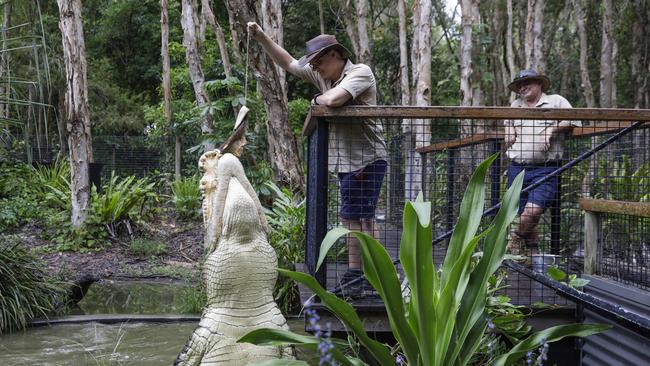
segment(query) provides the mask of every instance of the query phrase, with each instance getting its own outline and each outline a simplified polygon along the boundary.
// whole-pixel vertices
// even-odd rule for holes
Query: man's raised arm
[[[271,39],[256,22],[248,22],[247,25],[249,33],[265,50],[276,64],[287,71],[291,72],[290,65],[294,62],[298,61],[284,49]]]

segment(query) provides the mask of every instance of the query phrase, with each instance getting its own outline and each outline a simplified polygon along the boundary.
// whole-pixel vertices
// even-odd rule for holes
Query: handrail
[[[312,106],[303,126],[303,136],[309,136],[314,128],[315,120],[321,117],[354,118],[388,118],[407,119],[430,118],[479,119],[536,119],[559,120],[630,121],[639,121],[650,122],[650,109],[618,109],[584,108],[559,109],[555,108],[523,108],[501,107],[471,107],[449,106],[429,106],[425,107],[405,106],[350,106],[334,108],[318,105]]]
[[[590,212],[628,215],[642,217],[650,217],[650,203],[640,202],[635,202],[586,198],[579,198],[579,207],[583,210]]]
[[[432,152],[441,151],[448,149],[464,147],[480,144],[504,138],[503,133],[499,132],[477,134],[469,137],[445,141],[422,147],[416,149],[416,152],[424,154]],[[632,122],[626,121],[618,121],[619,123],[612,125],[613,120],[608,123],[601,123],[589,126],[577,127],[574,128],[568,138],[581,138],[594,136],[617,132],[625,128],[630,126]],[[650,128],[650,123],[644,123],[637,128]]]

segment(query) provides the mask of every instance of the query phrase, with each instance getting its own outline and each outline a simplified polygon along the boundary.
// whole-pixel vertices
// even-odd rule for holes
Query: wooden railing
[[[599,258],[602,254],[602,214],[616,214],[643,217],[650,217],[650,203],[595,199],[581,198],[579,201],[580,208],[585,211],[584,232],[584,272],[587,274],[596,274],[600,273],[600,263]]]
[[[586,108],[557,109],[535,108],[487,107],[449,107],[435,106],[425,107],[403,106],[351,106],[339,108],[332,108],[324,106],[312,106],[303,126],[303,135],[309,136],[315,127],[315,123],[318,118],[385,118],[408,119],[442,119],[446,118],[461,119],[524,119],[602,121],[639,121],[650,122],[650,110],[644,109],[608,109]],[[602,126],[590,132],[595,133],[606,133]]]

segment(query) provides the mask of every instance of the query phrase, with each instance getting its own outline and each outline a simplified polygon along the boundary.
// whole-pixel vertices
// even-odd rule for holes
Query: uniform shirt
[[[362,119],[337,119],[329,122],[329,157],[328,162],[330,171],[347,172],[358,170],[373,162],[387,157],[386,145],[383,138],[383,128],[376,120],[369,118]],[[313,84],[323,93],[337,86],[343,87],[353,98],[345,105],[376,105],[376,81],[370,68],[364,64],[355,64],[347,60],[340,78],[334,81],[324,79],[308,65],[301,67],[295,61],[289,66],[288,71],[304,80]]]
[[[560,160],[563,154],[563,142],[565,137],[565,133],[554,134],[551,140],[549,149],[546,151],[541,150],[545,140],[545,132],[547,128],[557,126],[559,122],[556,120],[508,120],[503,124],[513,126],[516,132],[516,140],[512,146],[506,152],[507,156],[512,160],[519,163],[542,163]],[[559,95],[546,95],[543,92],[535,108],[572,108],[571,104],[563,97]],[[527,108],[525,103],[520,97],[511,104],[511,107],[518,108]],[[569,121],[574,126],[581,127],[581,121]]]

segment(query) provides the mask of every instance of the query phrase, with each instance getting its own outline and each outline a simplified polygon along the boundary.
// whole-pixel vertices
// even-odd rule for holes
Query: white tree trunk
[[[526,29],[524,49],[525,51],[525,69],[533,69],[542,74],[545,73],[546,67],[543,52],[543,41],[542,37],[543,21],[543,14],[544,0],[528,0],[528,11],[526,21]]]
[[[224,73],[228,79],[233,77],[231,63],[225,38],[222,28],[216,20],[212,11],[209,0],[201,0],[202,7],[201,9],[203,18],[209,26],[210,25],[213,30],[220,52],[221,57],[224,67]]]
[[[263,28],[273,41],[282,47],[284,47],[283,36],[283,23],[282,4],[281,0],[262,0],[261,8],[263,23]],[[276,65],[277,72],[280,79],[280,83],[283,93],[283,102],[287,103],[287,91],[286,74],[284,69]]]
[[[358,39],[359,53],[357,54],[358,62],[371,66],[372,65],[372,61],[368,31],[368,0],[356,0],[356,16],[359,41]]]
[[[400,61],[400,68],[401,102],[402,105],[409,105],[411,101],[408,67],[408,49],[407,42],[406,19],[405,0],[398,0],[399,33]]]
[[[420,106],[430,106],[431,92],[431,13],[432,5],[431,0],[416,0],[413,7],[413,34],[412,64],[415,78],[413,79],[414,91],[412,98],[415,105]],[[407,152],[406,163],[405,194],[405,200],[414,200],[419,192],[423,191],[424,177],[424,156],[415,151],[416,148],[430,144],[431,136],[429,121],[419,119],[413,121],[405,137],[405,148]]]
[[[275,65],[270,57],[257,42],[251,42],[249,52],[249,63],[257,79],[258,86],[262,95],[268,118],[267,132],[270,159],[279,182],[297,191],[304,191],[304,180],[302,166],[299,157],[296,139],[289,124],[287,106],[282,99],[282,91],[278,74]],[[247,21],[259,21],[254,0],[226,0],[226,5],[233,16],[233,22],[231,26],[235,31],[245,35]],[[241,42],[236,45],[243,51],[247,48]]]
[[[72,225],[76,228],[81,227],[85,222],[90,205],[89,163],[92,162],[92,153],[91,130],[88,106],[84,34],[83,29],[81,0],[57,0],[60,18],[59,25],[62,35],[63,53],[66,75],[65,111],[64,116],[69,136],[68,144],[70,152],[71,174],[72,209],[71,219]]]
[[[204,75],[201,64],[201,59],[199,50],[196,19],[197,4],[195,0],[182,0],[182,10],[181,23],[184,33],[183,44],[186,49],[186,59],[195,95],[198,108],[206,107],[210,102],[207,92],[203,89]],[[213,131],[213,117],[208,113],[201,113],[201,130],[203,134],[211,134]],[[215,148],[214,143],[207,140],[203,142],[204,150],[208,151]]]
[[[517,73],[515,62],[515,53],[513,47],[513,22],[514,20],[513,15],[512,0],[507,0],[506,6],[507,8],[507,25],[505,41],[506,43],[506,55],[507,65],[509,72],[508,76],[508,81],[512,81]],[[513,102],[516,96],[516,95],[508,90],[510,96],[508,101]]]

